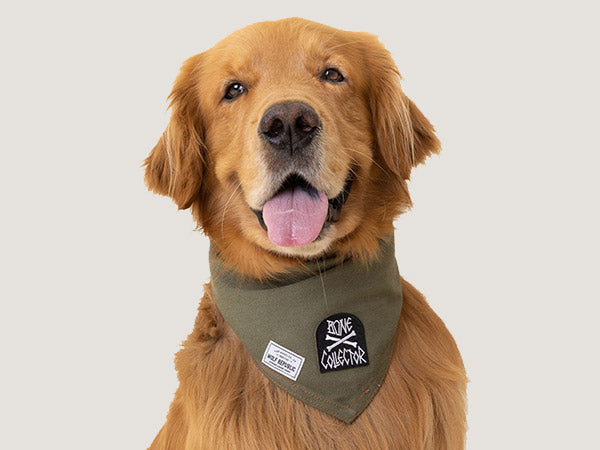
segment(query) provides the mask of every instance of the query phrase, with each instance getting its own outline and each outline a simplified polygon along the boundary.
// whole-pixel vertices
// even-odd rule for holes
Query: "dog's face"
[[[410,204],[405,182],[414,166],[440,147],[431,125],[400,89],[400,77],[389,54],[374,36],[365,33],[347,32],[300,19],[285,20],[254,24],[230,35],[211,49],[186,61],[175,83],[171,97],[172,117],[166,131],[146,161],[146,183],[155,192],[171,196],[181,209],[190,207],[198,222],[232,263],[254,275],[279,271],[294,259],[318,256],[330,250],[364,256],[376,249],[376,240],[392,230],[392,220]],[[251,253],[261,252],[263,264],[246,262]],[[246,253],[236,260],[233,253]]]

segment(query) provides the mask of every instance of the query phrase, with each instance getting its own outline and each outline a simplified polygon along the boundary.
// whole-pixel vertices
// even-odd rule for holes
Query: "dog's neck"
[[[233,282],[248,289],[269,289],[281,287],[314,277],[318,277],[326,271],[343,264],[351,259],[349,255],[341,256],[333,251],[327,253],[316,258],[305,259],[295,258],[290,258],[290,264],[286,266],[284,271],[271,273],[267,273],[259,279],[239,272],[236,267],[230,267],[228,263],[221,257],[217,248],[211,240],[210,257],[211,276],[216,277],[224,276],[229,282]]]
[[[300,270],[308,264],[317,260],[329,259],[338,255],[344,259],[350,258],[361,261],[365,264],[369,264],[371,260],[375,258],[379,250],[379,242],[392,236],[394,231],[392,216],[399,214],[398,208],[394,206],[389,208],[389,217],[381,219],[376,228],[362,225],[344,237],[334,241],[326,251],[326,255],[321,255],[317,258],[309,258],[295,257],[274,252],[251,240],[234,228],[225,223],[223,231],[212,228],[214,224],[208,223],[208,218],[196,219],[211,241],[211,247],[217,252],[227,268],[235,271],[245,278],[254,278],[260,280],[277,279],[280,275]]]
[[[324,411],[343,421],[351,422],[366,408],[386,373],[393,347],[393,343],[401,308],[401,281],[395,258],[393,236],[385,241],[381,241],[378,254],[368,265],[354,259],[343,259],[335,256],[306,262],[297,270],[265,281],[244,277],[225,266],[214,246],[211,246],[210,259],[213,295],[218,308],[264,374],[279,387],[308,404]]]

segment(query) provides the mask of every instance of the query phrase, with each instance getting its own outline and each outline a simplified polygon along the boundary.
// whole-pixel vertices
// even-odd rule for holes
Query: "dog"
[[[252,24],[226,37],[214,47],[185,61],[170,93],[171,118],[164,133],[145,161],[145,182],[152,192],[171,197],[180,210],[189,208],[198,225],[210,239],[216,266],[210,283],[206,284],[193,330],[174,359],[180,383],[164,425],[152,443],[150,449],[326,449],[464,449],[466,426],[466,376],[460,353],[449,331],[416,289],[398,276],[402,300],[399,320],[393,315],[389,356],[383,378],[362,392],[363,408],[357,415],[343,416],[348,404],[329,410],[335,402],[324,399],[314,402],[292,378],[311,364],[320,364],[312,353],[302,355],[272,340],[261,361],[251,356],[251,342],[257,334],[269,334],[270,325],[233,330],[234,313],[227,312],[246,302],[243,296],[222,307],[216,292],[216,272],[236,274],[236,283],[265,283],[302,272],[309,264],[334,261],[333,267],[371,267],[394,231],[393,220],[412,205],[407,187],[411,169],[441,149],[432,125],[401,89],[400,74],[390,54],[373,34],[344,31],[298,18]],[[317,388],[337,376],[352,380],[378,362],[368,338],[377,332],[376,327],[359,326],[357,315],[330,316],[317,345],[324,352],[334,346],[339,355],[352,355],[350,359],[321,360],[321,369],[336,371],[314,374]],[[320,267],[316,286],[322,287],[325,304],[334,293],[326,267]],[[368,356],[354,352],[366,334]],[[303,298],[288,303],[303,316]],[[282,367],[268,368],[268,358],[276,359],[278,350]],[[378,290],[359,279],[358,289]],[[331,388],[346,396],[344,386]]]

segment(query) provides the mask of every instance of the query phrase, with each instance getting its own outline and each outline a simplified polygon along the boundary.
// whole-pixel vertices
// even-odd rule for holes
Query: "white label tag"
[[[291,351],[272,341],[270,341],[265,351],[262,359],[262,363],[279,373],[295,381],[296,381],[303,365],[305,358]]]

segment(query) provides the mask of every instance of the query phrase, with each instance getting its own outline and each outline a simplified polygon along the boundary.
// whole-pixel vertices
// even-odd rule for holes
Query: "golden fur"
[[[180,209],[190,208],[198,224],[211,239],[228,265],[244,275],[264,279],[300,266],[304,259],[335,253],[368,261],[377,250],[378,240],[393,230],[393,219],[411,205],[406,183],[412,168],[440,149],[430,122],[402,92],[399,73],[388,51],[371,34],[341,31],[299,18],[251,25],[225,38],[210,50],[186,60],[170,95],[172,114],[169,125],[146,161],[146,184],[155,192],[172,197]],[[230,448],[250,449],[341,448],[460,449],[464,447],[466,378],[460,354],[449,332],[418,291],[403,280],[404,301],[391,367],[378,395],[354,423],[348,425],[302,403],[271,384],[257,368],[214,304],[209,283],[206,287],[195,326],[175,360],[180,383],[165,424],[154,441],[151,449],[207,449]],[[321,161],[312,183],[331,198],[342,189],[348,171],[355,172],[355,181],[339,222],[323,230],[321,239],[300,248],[282,248],[270,242],[250,207],[257,209],[272,190],[277,176],[268,167],[265,151],[256,131],[259,120],[270,104],[289,100],[308,102],[321,117],[324,133],[316,151]],[[234,80],[249,86],[248,92],[234,102],[222,102],[224,88]],[[327,67],[341,68],[348,80],[342,86],[324,82],[317,77]]]

